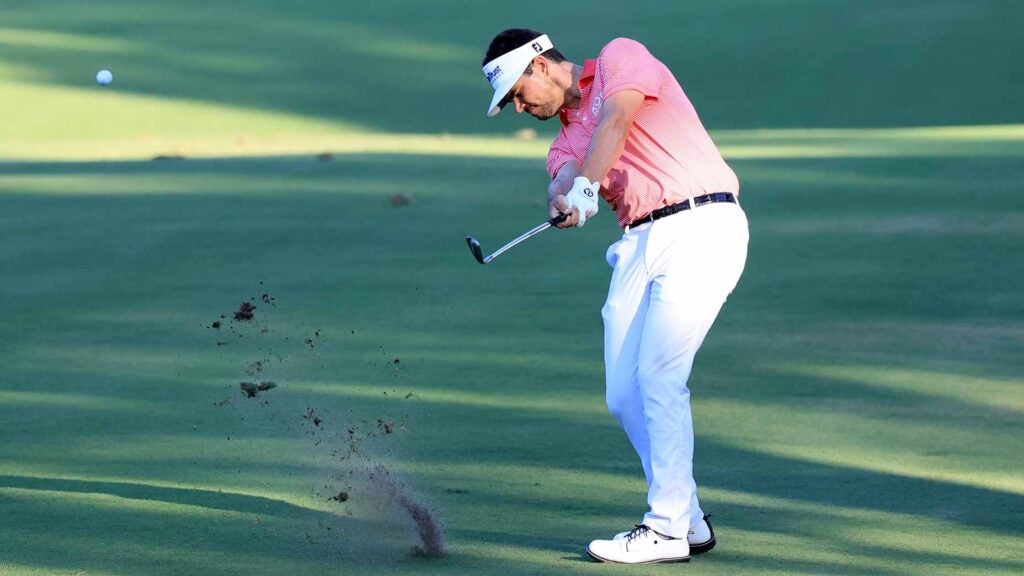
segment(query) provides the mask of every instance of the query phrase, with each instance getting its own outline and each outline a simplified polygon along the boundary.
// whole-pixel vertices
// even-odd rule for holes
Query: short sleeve
[[[618,38],[605,45],[598,58],[597,73],[600,77],[603,87],[602,92],[606,98],[619,91],[630,89],[636,90],[650,98],[657,98],[659,94],[663,70],[663,65],[639,42],[625,38]]]
[[[567,132],[564,127],[552,143],[549,150],[547,158],[547,170],[551,178],[554,179],[560,169],[570,160],[576,161],[575,157],[572,153],[568,140]]]

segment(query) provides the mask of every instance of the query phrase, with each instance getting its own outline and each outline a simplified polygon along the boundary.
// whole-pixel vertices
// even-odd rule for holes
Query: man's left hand
[[[556,205],[555,201],[561,199],[557,197],[552,200],[552,206],[565,214],[570,214],[570,210],[576,214],[575,219],[571,214],[566,222],[574,221],[574,226],[583,227],[587,219],[597,214],[599,210],[598,195],[600,187],[597,182],[592,182],[584,176],[578,176],[574,179],[572,188],[564,197],[565,209]]]

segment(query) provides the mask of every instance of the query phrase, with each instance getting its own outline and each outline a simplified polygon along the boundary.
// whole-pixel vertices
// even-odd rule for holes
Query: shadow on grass
[[[409,550],[404,541],[386,549],[375,545],[371,551],[358,544],[358,534],[380,531],[382,527],[346,517],[305,510],[272,500],[198,490],[152,488],[130,483],[78,481],[48,481],[30,477],[5,475],[0,480],[5,489],[0,499],[5,522],[0,528],[3,539],[5,574],[25,568],[31,573],[53,573],[59,570],[77,573],[212,574],[241,575],[261,571],[283,575],[338,564],[372,566],[381,561],[372,555],[379,552],[398,559]],[[138,506],[115,500],[77,498],[74,494],[111,496],[138,502]]]
[[[193,476],[239,483],[238,471],[282,477],[296,471],[262,454],[240,464],[211,461],[222,448],[214,428],[234,430],[218,413],[196,416],[194,403],[223,399],[225,388],[209,384],[239,374],[261,351],[240,350],[234,357],[217,348],[208,324],[266,277],[282,315],[303,313],[336,340],[335,376],[388,391],[475,391],[498,398],[487,405],[439,401],[412,405],[419,427],[397,454],[437,471],[452,463],[491,465],[514,464],[636,481],[640,470],[610,418],[579,410],[574,417],[501,405],[502,395],[531,394],[541,397],[554,387],[601,400],[598,309],[608,274],[599,257],[617,231],[609,224],[587,234],[539,237],[485,272],[469,257],[461,238],[475,228],[508,238],[543,210],[529,194],[483,195],[496,180],[512,186],[538,166],[526,161],[358,156],[321,164],[292,159],[151,163],[0,165],[5,176],[0,254],[10,274],[0,291],[0,359],[5,363],[4,390],[28,394],[1,409],[6,434],[0,456],[28,468],[129,476],[166,484],[190,464],[168,437],[212,450],[192,460]],[[700,437],[698,444],[699,481],[707,487],[812,505],[813,511],[765,509],[707,499],[725,535],[730,528],[803,539],[825,546],[852,547],[832,507],[934,520],[966,532],[981,529],[1016,538],[1024,532],[1024,496],[935,480],[780,457]],[[899,234],[857,238],[849,252],[810,249],[794,260],[789,240],[762,236],[744,279],[753,286],[782,282],[788,298],[769,291],[748,290],[723,312],[768,310],[801,320],[785,328],[805,332],[806,302],[813,296],[830,303],[812,326],[862,322],[865,313],[924,321],[946,320],[949,309],[928,300],[910,310],[899,294],[873,291],[880,305],[867,311],[816,280],[857,261],[862,291],[886,278],[907,240]],[[694,396],[765,404],[756,416],[769,423],[778,405],[849,416],[869,427],[872,418],[999,434],[1018,425],[1003,411],[917,392],[729,367],[739,384],[694,389]],[[642,495],[617,499],[593,490],[585,497],[552,492],[529,494],[492,471],[493,486],[474,489],[461,500],[485,512],[488,526],[526,508],[546,511],[537,525],[450,532],[461,541],[557,551],[572,560],[585,543],[565,534],[565,517],[608,520],[609,534],[641,514]],[[277,563],[274,573],[291,573],[281,565],[305,557],[303,527],[332,517],[268,498],[131,483],[64,480],[5,473],[0,487],[36,494],[104,494],[126,499],[197,507],[217,513],[263,514],[293,523],[287,543],[270,547],[245,566]],[[130,547],[157,547],[186,523],[160,530],[161,515],[112,513],[95,539],[78,525],[92,510],[54,512],[75,521],[49,525],[45,504],[20,509],[8,545],[33,564],[74,566],[74,555],[95,544],[129,544],[115,560],[94,560],[105,569],[136,557],[150,569],[158,559]],[[811,221],[821,214],[857,207],[857,186],[835,187],[832,198],[811,194],[810,187],[762,188],[745,204],[753,219],[786,212],[790,199],[801,208],[791,217]],[[724,545],[705,561],[739,574],[759,565],[794,572],[879,573],[852,561],[837,567],[804,558],[776,557],[771,549],[742,554]],[[752,338],[724,355],[700,359],[698,378],[712,378],[717,365],[765,354],[758,341],[773,342],[778,363],[801,362],[809,346],[786,346],[776,326],[753,322],[742,327]],[[990,369],[967,352],[939,350],[919,341],[913,350],[874,343],[845,358],[845,365],[876,362],[879,353],[904,354],[908,363],[952,358],[979,371],[1012,369],[1017,358]],[[1013,562],[971,560],[873,545],[854,551],[863,558],[887,555],[910,564],[1013,569]],[[204,543],[178,542],[215,555],[230,555],[235,541],[259,537],[250,526],[226,521],[203,530]],[[929,198],[958,199],[963,187],[955,181],[939,187],[891,196],[897,208],[913,213]],[[937,274],[924,265],[913,273],[956,299],[959,282],[976,278],[969,266]],[[957,312],[962,322],[998,314],[999,285]],[[1006,263],[1000,244],[959,245],[969,262]],[[415,203],[399,210],[388,206],[385,197],[427,174],[431,180],[415,191]],[[105,452],[113,424],[139,432],[141,444]],[[999,189],[986,202],[971,205],[983,215],[1016,201],[1011,189]],[[921,239],[921,255],[942,263],[949,240]],[[64,392],[97,398],[93,411],[57,399]],[[808,235],[806,245],[846,244],[823,229]],[[591,369],[566,369],[558,355],[594,359]],[[181,414],[205,420],[210,429],[189,436]],[[337,406],[360,412],[373,402],[340,396]],[[917,161],[905,170],[922,174],[951,160]],[[581,448],[618,439],[615,455]],[[236,573],[219,567],[216,559],[191,566],[211,572]],[[66,540],[76,545],[54,554],[46,540]],[[494,561],[494,572],[515,573],[513,561]],[[991,166],[960,160],[967,176]],[[878,163],[860,160],[842,165],[870,171]],[[843,334],[825,334],[840,356]],[[793,426],[789,434],[814,435],[817,430]],[[132,188],[153,186],[158,192],[131,195]],[[74,433],[67,452],[56,439]],[[395,372],[392,358],[401,355],[403,372]],[[115,182],[125,194],[104,190]],[[968,458],[958,447],[948,457]],[[428,472],[418,486],[433,486]],[[1011,309],[1000,322],[1016,322]],[[892,519],[884,528],[899,536]]]
[[[104,494],[121,498],[200,507],[215,510],[224,510],[243,513],[276,516],[281,518],[337,521],[337,516],[302,507],[283,501],[264,497],[217,490],[207,490],[192,488],[178,488],[162,487],[130,482],[112,482],[43,478],[26,476],[0,475],[0,487],[47,492],[95,494]]]
[[[702,398],[715,399],[753,401],[762,406],[777,406],[784,410],[821,409],[826,405],[829,412],[863,419],[923,425],[937,424],[961,431],[984,430],[988,432],[1014,433],[1022,428],[1020,414],[1017,410],[996,405],[989,406],[928,392],[927,380],[921,380],[918,390],[900,389],[858,382],[851,379],[808,376],[790,373],[780,370],[775,373],[765,372],[765,377],[756,381],[729,380],[728,385],[713,382],[715,366],[709,365],[707,377],[713,385],[701,387],[696,393]],[[873,368],[879,369],[879,364],[869,364]]]
[[[1015,535],[1024,534],[1024,495],[968,486],[937,480],[923,479],[859,469],[853,466],[825,465],[746,450],[706,440],[697,447],[702,455],[700,480],[707,486],[748,493],[789,499],[827,506],[838,506],[918,516]],[[748,526],[754,530],[777,531],[780,527],[773,519],[765,519],[764,523]],[[813,524],[786,528],[799,532],[815,530]]]

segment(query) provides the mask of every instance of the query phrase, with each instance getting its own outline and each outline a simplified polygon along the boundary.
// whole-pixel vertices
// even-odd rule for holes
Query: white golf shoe
[[[701,554],[709,551],[716,546],[716,538],[709,519],[712,514],[705,514],[701,522],[696,526],[690,529],[687,537],[691,555]],[[626,537],[630,532],[617,533],[612,539],[618,540]]]
[[[686,539],[665,537],[644,525],[638,525],[622,538],[610,540],[596,540],[590,543],[587,549],[588,554],[597,561],[629,564],[650,563],[688,562],[690,558],[690,549]]]

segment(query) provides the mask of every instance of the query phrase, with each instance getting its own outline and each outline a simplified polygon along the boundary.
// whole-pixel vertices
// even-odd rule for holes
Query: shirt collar
[[[589,89],[593,82],[596,73],[597,59],[584,60],[583,70],[577,84],[581,94],[581,99],[580,104],[582,107],[585,96],[584,92],[587,91],[586,96],[589,96]],[[559,118],[563,126],[568,126],[570,109],[568,108],[562,108],[559,112]]]
[[[591,85],[596,74],[597,59],[590,59],[584,61],[583,70],[578,85],[581,90]]]

